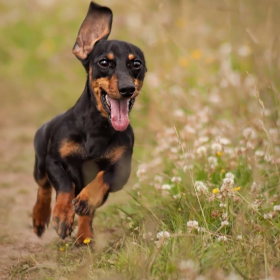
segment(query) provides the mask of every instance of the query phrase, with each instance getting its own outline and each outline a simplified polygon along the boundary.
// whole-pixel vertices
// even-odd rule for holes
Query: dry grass
[[[279,19],[280,1],[202,1],[135,1],[123,2],[112,0],[99,3],[110,6],[114,12],[113,32],[110,37],[130,41],[143,49],[148,65],[148,71],[143,91],[135,105],[131,118],[136,135],[134,159],[134,172],[126,189],[129,195],[123,198],[125,191],[121,191],[113,201],[121,199],[121,203],[102,208],[98,212],[95,226],[99,228],[95,250],[88,246],[76,250],[71,239],[61,242],[57,239],[35,250],[29,249],[35,238],[31,233],[29,215],[35,198],[36,187],[32,180],[33,155],[32,138],[37,127],[56,114],[72,106],[82,91],[85,76],[81,66],[71,52],[77,31],[88,5],[88,1],[75,2],[34,0],[24,3],[20,1],[0,2],[0,74],[1,94],[0,125],[2,134],[0,148],[1,161],[0,166],[0,218],[4,230],[0,237],[1,255],[9,255],[10,247],[23,256],[4,260],[9,279],[131,279],[280,279],[279,257],[280,201],[279,168],[280,159],[279,121],[279,74],[280,62]]]

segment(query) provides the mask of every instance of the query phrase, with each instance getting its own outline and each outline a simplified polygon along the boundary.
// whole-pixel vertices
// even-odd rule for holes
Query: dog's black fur
[[[38,236],[42,235],[50,220],[51,210],[51,193],[53,185],[56,192],[56,201],[52,216],[52,223],[59,236],[63,238],[71,235],[75,213],[79,215],[78,224],[78,243],[82,243],[85,238],[92,238],[92,221],[95,210],[105,202],[109,193],[120,190],[126,183],[130,175],[134,138],[133,130],[129,123],[128,114],[142,86],[146,70],[144,55],[139,48],[127,42],[107,39],[111,29],[112,19],[112,13],[110,9],[91,2],[87,15],[80,28],[73,52],[82,63],[87,73],[87,78],[83,93],[75,105],[66,112],[57,116],[39,128],[35,136],[34,143],[36,155],[34,173],[34,177],[39,186],[37,201],[33,209],[33,221],[34,231]]]

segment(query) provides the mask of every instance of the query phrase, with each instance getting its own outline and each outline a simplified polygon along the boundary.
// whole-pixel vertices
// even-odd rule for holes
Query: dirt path
[[[33,233],[31,218],[31,213],[35,200],[37,187],[32,177],[33,156],[32,137],[34,128],[30,127],[17,127],[7,122],[1,125],[1,133],[0,154],[1,158],[0,183],[0,222],[1,226],[0,237],[0,279],[8,279],[7,275],[7,271],[12,265],[17,263],[22,258],[35,253],[42,251],[45,244],[49,243],[56,237],[54,231],[49,229],[42,239],[37,238]]]

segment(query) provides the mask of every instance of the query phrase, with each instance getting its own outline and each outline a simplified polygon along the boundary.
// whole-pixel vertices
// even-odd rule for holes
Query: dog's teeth
[[[108,105],[110,106],[110,102],[108,98],[108,95],[106,95],[105,98]]]

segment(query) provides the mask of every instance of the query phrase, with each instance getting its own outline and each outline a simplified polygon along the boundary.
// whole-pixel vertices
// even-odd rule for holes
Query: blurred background
[[[243,127],[251,122],[252,116],[266,114],[270,123],[278,124],[279,93],[280,47],[279,29],[280,23],[280,2],[276,0],[212,0],[169,0],[135,1],[99,0],[99,4],[109,6],[114,14],[112,31],[109,39],[126,40],[140,47],[146,56],[148,70],[142,94],[138,99],[131,114],[131,120],[136,136],[134,159],[134,165],[150,158],[150,151],[155,148],[154,135],[166,127],[185,124],[185,117],[209,106],[216,114],[203,125],[209,125],[217,119],[229,121],[236,129],[236,133],[229,135],[233,142]],[[59,113],[66,110],[74,104],[82,92],[86,76],[82,66],[72,53],[72,48],[79,28],[87,12],[89,1],[19,0],[0,0],[0,179],[0,222],[4,229],[0,234],[0,248],[7,251],[7,246],[23,237],[16,236],[16,232],[26,232],[27,237],[33,239],[30,216],[35,199],[37,188],[32,178],[34,155],[32,142],[35,131],[40,125]],[[260,110],[257,94],[264,102],[265,110]]]

